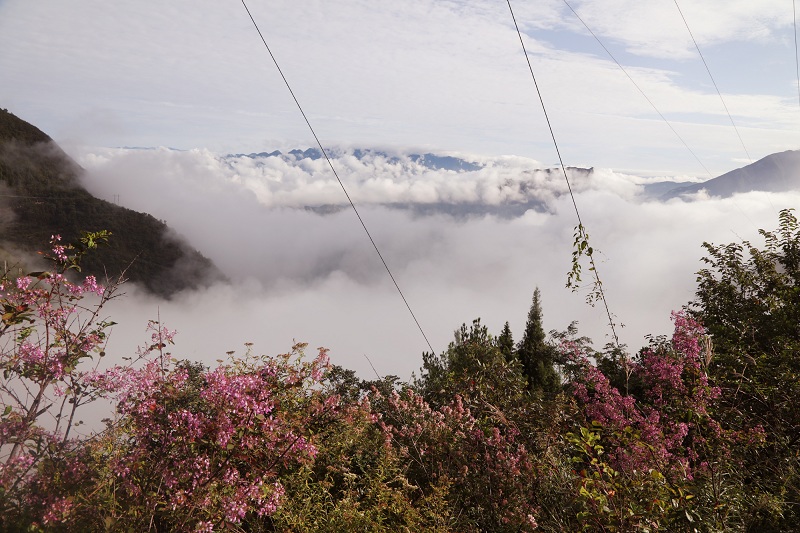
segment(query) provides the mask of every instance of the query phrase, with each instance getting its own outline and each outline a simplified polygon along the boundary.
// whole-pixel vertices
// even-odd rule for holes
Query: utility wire
[[[567,0],[563,0],[564,4],[568,7],[604,50],[635,87],[641,94],[654,110],[667,125],[675,135],[710,177],[714,177],[708,169],[686,142],[651,100],[605,45],[580,16],[575,9],[571,6]]]
[[[664,121],[700,165],[706,172],[711,179],[715,177],[703,163],[682,137],[678,133],[636,82],[619,62],[605,45],[569,3],[567,0],[563,0],[564,4],[568,7],[604,50],[631,82]],[[739,206],[734,200],[734,204],[754,228],[758,229],[748,215]]]
[[[796,0],[792,0],[793,8],[793,16],[794,32],[796,64],[796,73],[798,92],[798,102],[800,105],[800,59],[798,56],[798,42],[797,29],[796,6]]]
[[[549,117],[547,113],[543,98],[537,82],[535,76],[524,42],[511,5],[511,1],[507,0],[507,2],[514,25],[517,32],[522,49],[524,55],[539,99],[541,104],[544,116],[552,139],[576,214],[582,236],[586,235],[579,211],[568,176]],[[620,344],[612,317],[605,295],[598,271],[591,251],[588,256],[600,295],[604,305],[615,342],[618,348]]]
[[[719,97],[731,123],[747,156],[748,159],[752,165],[753,162],[736,125],[731,115],[720,91],[715,81],[708,65],[699,47],[697,42],[692,33],[680,7],[677,0],[673,0],[679,13],[694,44]]]
[[[300,103],[291,87],[278,62],[267,43],[253,16],[246,4],[245,0],[241,0],[246,11],[279,73],[291,95],[329,166],[340,185],[346,197],[374,248],[407,308],[433,355],[435,352],[423,329],[379,249],[361,216],[333,165],[325,149],[319,139]]]
[[[678,4],[677,0],[673,0],[687,30],[694,44],[719,97],[744,151],[751,165],[753,161],[748,151],[737,127],[718,87],[715,81],[708,65],[691,31],[684,15]],[[777,212],[777,210],[771,199],[767,195],[767,199],[771,207]],[[783,176],[783,182],[786,183],[786,178]]]

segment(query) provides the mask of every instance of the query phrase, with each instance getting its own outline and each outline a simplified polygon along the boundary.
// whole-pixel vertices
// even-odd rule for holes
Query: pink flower
[[[104,293],[105,289],[103,286],[98,284],[95,276],[90,275],[85,278],[82,285],[82,290],[85,292],[91,292],[101,296]]]

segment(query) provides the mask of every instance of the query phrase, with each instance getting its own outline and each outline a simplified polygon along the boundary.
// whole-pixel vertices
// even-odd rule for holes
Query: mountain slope
[[[184,289],[202,286],[215,279],[221,279],[222,275],[209,260],[175,236],[164,223],[145,213],[140,213],[93,197],[79,183],[81,168],[42,131],[5,110],[0,110],[0,245],[30,253],[46,248],[51,235],[60,233],[65,241],[75,240],[82,231],[110,230],[113,234],[109,245],[88,257],[84,264],[84,272],[103,278],[107,275],[114,277],[125,271],[129,280],[140,284],[152,293],[167,296]]]
[[[754,191],[777,192],[783,192],[800,189],[800,151],[785,151],[769,155],[747,166],[734,170],[705,182],[677,188],[666,193],[662,198],[668,199],[696,193],[705,190],[709,195],[723,198],[732,196],[733,194]]]

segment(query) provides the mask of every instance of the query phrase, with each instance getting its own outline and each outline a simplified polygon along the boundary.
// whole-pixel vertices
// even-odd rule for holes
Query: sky
[[[785,0],[705,0],[676,5],[672,0],[642,2],[634,0],[576,1],[570,4],[697,155],[695,159],[562,0],[540,0],[512,3],[565,163],[630,171],[715,176],[773,152],[799,147],[800,120],[792,4]],[[58,141],[101,146],[168,146],[185,149],[205,148],[218,153],[256,151],[312,145],[314,141],[240,1],[194,0],[155,1],[49,0],[5,0],[0,3],[0,104],[46,131]],[[249,8],[324,145],[388,145],[491,155],[512,154],[555,165],[557,158],[506,2],[499,0],[409,0],[402,2],[366,0],[249,0]],[[701,49],[741,135],[743,148],[681,18],[681,11]]]
[[[154,300],[131,287],[113,310],[120,350],[143,338],[146,320],[157,314],[178,331],[180,354],[209,363],[250,341],[265,353],[289,350],[294,340],[331,348],[333,360],[369,377],[371,361],[379,373],[407,376],[420,365],[425,344],[351,210],[323,216],[297,207],[343,202],[340,188],[323,164],[259,167],[249,161],[222,159],[223,154],[308,148],[315,142],[240,1],[0,0],[0,105],[48,133],[88,171],[84,183],[93,194],[157,216],[218,264],[234,281],[167,302]],[[342,156],[334,161],[436,351],[443,350],[460,324],[479,317],[496,333],[507,319],[519,338],[535,286],[542,290],[546,329],[565,329],[573,319],[600,346],[610,340],[604,312],[584,304],[585,294],[564,289],[576,216],[560,182],[539,181],[547,210],[505,219],[489,215],[458,219],[443,212],[426,215],[384,207],[388,202],[499,202],[487,192],[536,168],[554,167],[559,161],[505,1],[405,0],[248,1],[249,8],[324,146],[454,154],[490,165],[487,170],[466,176],[409,169],[374,160],[367,166]],[[798,194],[752,193],[725,200],[705,198],[654,203],[640,197],[640,184],[650,179],[703,180],[800,144],[800,118],[792,5],[785,1],[692,1],[679,4],[739,130],[734,130],[673,0],[570,3],[684,141],[679,140],[563,1],[511,2],[566,166],[595,167],[595,180],[577,186],[575,198],[600,259],[599,269],[624,342],[635,352],[647,333],[669,334],[669,313],[691,300],[704,240],[720,243],[757,238],[756,229],[776,227],[778,209],[798,205]]]

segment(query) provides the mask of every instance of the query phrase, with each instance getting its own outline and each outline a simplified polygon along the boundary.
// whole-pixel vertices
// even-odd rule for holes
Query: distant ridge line
[[[705,190],[712,196],[726,198],[738,193],[743,193],[755,191],[770,192],[786,192],[794,190],[800,190],[800,150],[787,150],[787,151],[771,154],[750,164],[740,168],[732,170],[708,181],[674,189],[663,195],[660,199],[667,200],[689,194],[693,194]]]

